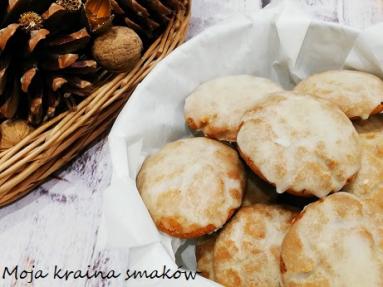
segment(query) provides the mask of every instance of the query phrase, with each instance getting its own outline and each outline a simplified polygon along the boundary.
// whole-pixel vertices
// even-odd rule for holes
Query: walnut
[[[27,124],[27,122],[22,120],[6,120],[0,124],[0,150],[8,149],[9,148],[15,145],[27,136],[32,132],[34,131],[34,128]]]
[[[143,46],[142,42],[138,35],[130,28],[119,26],[114,26],[105,33],[96,38],[92,48],[92,52],[94,57],[98,63],[108,70],[120,72],[132,70],[141,57]]]

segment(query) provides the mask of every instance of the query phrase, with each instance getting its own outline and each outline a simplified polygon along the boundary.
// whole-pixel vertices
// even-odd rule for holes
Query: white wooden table
[[[35,272],[40,269],[52,272],[55,265],[72,270],[92,268],[99,270],[119,269],[118,262],[114,260],[117,255],[106,252],[99,253],[95,251],[95,246],[101,213],[102,199],[102,191],[108,186],[111,176],[111,166],[107,143],[105,138],[92,147],[65,169],[58,173],[49,181],[13,205],[0,209],[0,286],[72,286],[122,286],[117,281],[92,279],[81,279],[69,281],[52,281],[48,278],[35,281],[33,285],[27,284],[27,280],[3,280],[1,276],[5,267],[19,266],[19,271],[24,269],[31,270],[34,264]],[[356,27],[363,28],[383,20],[383,0],[294,0],[301,2],[307,11],[315,17],[328,21],[337,22]],[[270,1],[250,0],[193,0],[192,20],[188,39],[214,24],[237,12],[245,12],[251,9],[260,9]]]

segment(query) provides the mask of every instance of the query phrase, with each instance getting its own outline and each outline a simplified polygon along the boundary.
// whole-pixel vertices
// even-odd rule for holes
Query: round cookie
[[[373,217],[383,223],[383,114],[371,116],[368,120],[361,120],[353,122],[356,129],[359,134],[362,148],[362,162],[361,169],[351,183],[344,188],[344,190],[354,194],[368,204],[369,208]]]
[[[208,137],[220,140],[230,141],[232,142],[236,140],[236,135],[243,115],[254,107],[262,99],[269,93],[279,91],[283,89],[268,79],[247,75],[236,75],[234,76],[228,76],[215,79],[206,82],[201,85],[186,99],[185,106],[185,118],[186,122],[191,129],[201,131]]]
[[[279,206],[257,204],[252,206],[242,207],[220,233],[215,243],[213,260],[214,270],[214,275],[217,282],[227,287],[245,287],[249,286],[268,287],[280,287],[280,246],[285,235],[295,214],[294,212]]]
[[[214,249],[216,238],[216,234],[206,240],[199,242],[196,246],[197,271],[201,273],[202,276],[209,279],[214,281],[215,279],[214,274],[213,263],[213,259]]]
[[[243,166],[236,151],[225,144],[206,138],[189,138],[175,141],[166,145],[158,152],[148,157],[145,161],[137,177],[137,187],[145,204],[157,226],[162,231],[173,236],[183,238],[192,238],[210,233],[222,227],[225,222],[229,219],[241,203],[246,180]]]
[[[304,94],[308,94],[329,100],[341,108],[349,118],[358,118],[367,119],[370,115],[380,113],[383,109],[383,81],[374,75],[363,72],[346,70],[341,70],[337,71],[329,71],[313,75],[302,81],[295,87],[295,91]]]
[[[383,286],[383,251],[381,230],[377,228],[375,221],[368,214],[368,209],[366,204],[355,196],[348,193],[338,192],[307,206],[296,219],[286,235],[281,247],[281,267],[283,287],[327,287],[331,286],[358,287],[362,286],[377,287]]]
[[[327,101],[307,95],[301,95],[290,92],[282,92],[273,94],[251,111],[245,115],[237,137],[237,143],[242,157],[254,172],[276,186],[277,192],[282,193],[286,191],[296,195],[303,196],[314,195],[322,198],[331,192],[339,191],[346,183],[360,169],[361,153],[358,135],[351,122],[341,110],[333,104]]]
[[[365,121],[361,122],[355,124],[356,128],[359,133],[360,140],[362,151],[361,169],[355,177],[349,184],[345,186],[344,190],[352,193],[362,198],[368,198],[370,194],[378,185],[383,184],[383,117],[380,115],[376,115]]]
[[[361,195],[357,194],[357,196],[363,200],[368,206],[371,216],[372,217],[379,223],[377,225],[383,234],[383,183],[381,182],[375,186],[366,194]]]

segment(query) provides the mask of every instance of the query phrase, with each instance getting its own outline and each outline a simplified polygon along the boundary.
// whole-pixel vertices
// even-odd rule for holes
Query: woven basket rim
[[[74,111],[67,111],[55,117],[42,125],[16,145],[0,153],[0,207],[13,202],[25,195],[48,178],[48,177],[71,161],[74,157],[95,141],[105,134],[109,130],[118,114],[135,88],[155,66],[161,60],[185,40],[189,25],[191,9],[191,0],[184,0],[184,6],[176,12],[165,30],[146,51],[136,66],[130,72],[117,74],[80,103]]]

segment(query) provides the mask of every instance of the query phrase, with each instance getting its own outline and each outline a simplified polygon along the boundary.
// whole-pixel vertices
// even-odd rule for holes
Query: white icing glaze
[[[189,126],[192,121],[192,127],[202,131],[207,136],[221,140],[235,141],[237,132],[242,118],[245,113],[255,107],[256,104],[271,92],[282,91],[281,87],[269,80],[262,78],[249,75],[236,75],[234,76],[226,76],[208,81],[199,86],[186,100],[185,105],[185,118]]]
[[[306,94],[312,95],[329,100],[340,107],[346,114],[350,118],[358,118],[367,119],[371,114],[383,101],[383,81],[379,78],[373,75],[364,72],[343,70],[341,71],[329,71],[314,75],[302,81],[295,87],[295,91]]]
[[[304,191],[322,198],[331,192],[340,190],[351,176],[355,174],[360,168],[360,148],[358,136],[352,124],[342,111],[329,102],[306,95],[299,95],[289,92],[277,93],[244,116],[242,126],[238,134],[237,141],[240,149],[246,160],[255,166],[268,181],[274,184],[280,193],[290,190],[298,193]]]

